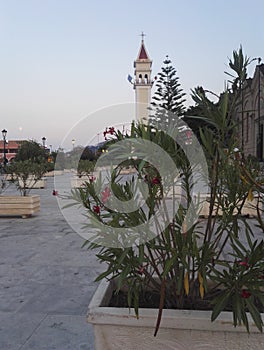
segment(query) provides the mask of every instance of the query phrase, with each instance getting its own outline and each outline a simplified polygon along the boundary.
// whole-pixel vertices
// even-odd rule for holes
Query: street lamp
[[[6,140],[7,130],[5,129],[2,130],[3,142],[3,159],[4,171],[6,166],[7,161],[6,156]]]
[[[45,144],[46,138],[44,137],[42,137],[42,140],[43,148],[45,148]]]
[[[74,147],[76,140],[75,139],[72,139],[72,147],[74,151]]]

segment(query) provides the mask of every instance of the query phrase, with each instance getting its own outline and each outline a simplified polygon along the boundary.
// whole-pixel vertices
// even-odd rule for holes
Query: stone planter
[[[264,347],[264,335],[259,332],[249,317],[251,333],[247,333],[244,326],[234,327],[232,323],[232,313],[228,312],[223,312],[215,322],[210,321],[211,311],[168,310],[164,310],[159,331],[156,337],[153,336],[158,312],[158,309],[139,309],[139,319],[135,318],[134,311],[126,308],[118,308],[106,307],[111,296],[113,288],[113,282],[109,283],[102,281],[90,303],[87,318],[88,322],[93,325],[94,333],[95,350],[114,350],[118,349],[135,350],[170,350],[184,350],[188,349],[201,350],[252,350],[262,350]]]
[[[4,178],[6,181],[11,181],[17,177],[13,175],[12,177],[12,174],[6,174],[5,173]]]
[[[34,195],[30,196],[0,196],[0,216],[20,216],[24,218],[32,216],[32,215],[40,210],[40,197],[37,195]]]
[[[26,188],[42,189],[46,188],[47,179],[44,177],[36,181],[34,177],[35,176],[30,176],[27,180],[26,184]],[[22,189],[23,185],[23,182],[19,177],[19,185]]]
[[[257,211],[258,201],[256,197],[254,197],[252,201],[246,200],[242,208],[241,213],[242,216],[257,217]],[[199,213],[199,216],[207,218],[209,214],[209,210],[210,206],[209,199],[210,198],[205,195],[200,195],[199,201],[202,205],[201,204],[201,209]],[[223,213],[221,209],[218,209],[217,215],[221,216]],[[213,212],[213,216],[216,215],[216,206],[214,206]],[[194,198],[197,202],[199,200],[198,199],[195,195]],[[237,214],[237,210],[235,210],[233,214]]]
[[[122,168],[120,172],[120,175],[124,175],[135,174],[136,172],[137,171],[133,168],[129,167],[127,168]]]
[[[44,174],[45,177],[50,177],[59,176],[64,174],[64,171],[62,170],[52,170],[54,171],[50,171]]]
[[[80,177],[76,175],[71,178],[71,188],[81,188],[85,186],[85,182],[89,182],[89,176],[85,176],[85,175]]]

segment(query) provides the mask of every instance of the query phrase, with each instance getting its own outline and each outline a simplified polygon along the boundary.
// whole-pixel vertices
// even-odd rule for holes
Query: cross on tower
[[[144,41],[144,36],[146,36],[146,34],[144,34],[143,30],[142,33],[139,35],[142,37],[142,41]]]

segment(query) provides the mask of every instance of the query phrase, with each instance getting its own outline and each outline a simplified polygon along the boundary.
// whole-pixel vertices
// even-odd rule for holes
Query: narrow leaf
[[[189,292],[189,276],[188,272],[185,273],[184,282],[184,287],[186,295],[188,296]]]

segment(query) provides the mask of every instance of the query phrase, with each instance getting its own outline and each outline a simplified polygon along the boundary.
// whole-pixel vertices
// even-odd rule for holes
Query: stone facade
[[[242,91],[241,96],[236,108],[236,113],[235,117],[238,122],[238,136],[240,148],[244,150],[245,156],[251,155],[256,157],[260,160],[263,160],[264,148],[263,135],[264,113],[264,64],[256,65],[256,68],[253,77],[246,80]]]

